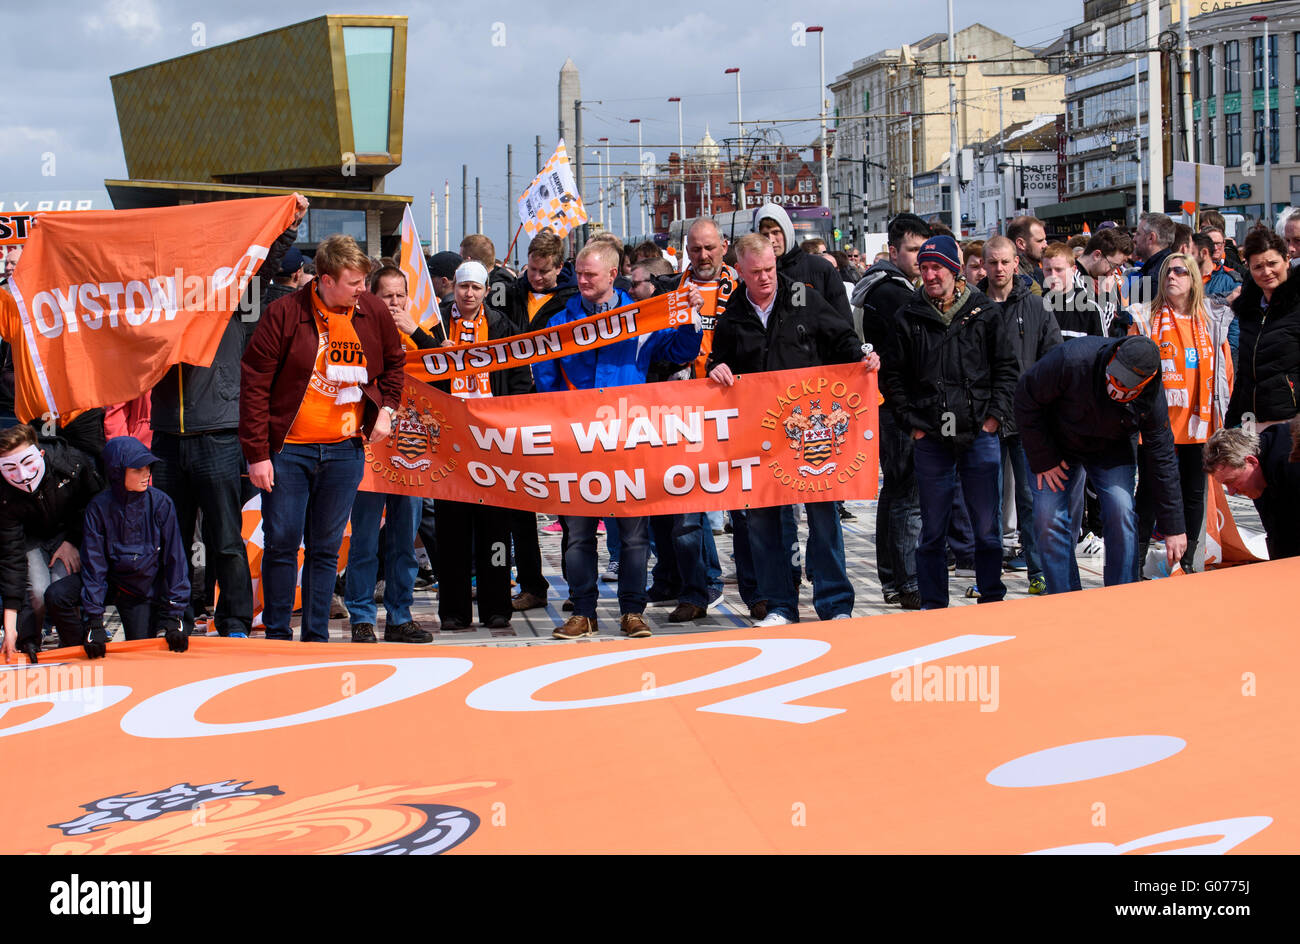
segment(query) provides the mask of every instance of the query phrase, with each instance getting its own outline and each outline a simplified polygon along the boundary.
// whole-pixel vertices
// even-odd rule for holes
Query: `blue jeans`
[[[657,556],[652,583],[658,596],[678,598],[679,602],[705,607],[721,593],[720,568],[711,528],[706,513],[687,513],[676,515],[653,516],[650,520]]]
[[[996,433],[979,432],[970,447],[958,450],[949,440],[929,433],[914,442],[914,460],[921,508],[922,532],[917,552],[918,587],[923,609],[943,608],[948,605],[948,577],[945,548],[948,538],[958,477],[973,530],[975,568],[981,603],[999,602],[1005,597],[1006,589],[1002,579],[1001,496],[1001,441]]]
[[[797,531],[792,537],[795,525],[792,507],[784,506],[749,510],[749,536],[756,572],[759,598],[768,600],[769,613],[779,613],[793,622],[798,620],[797,567],[792,569],[791,564],[798,559]],[[855,599],[854,589],[847,576],[842,531],[836,501],[804,504],[809,530],[806,565],[813,584],[814,608],[820,620],[827,620],[841,614],[851,614]]]
[[[1065,488],[1059,492],[1039,487],[1034,478],[1034,521],[1047,590],[1051,594],[1081,589],[1074,552],[1083,514],[1085,481],[1090,479],[1099,498],[1105,544],[1103,577],[1106,587],[1134,581],[1137,546],[1137,521],[1134,492],[1136,466],[1132,464],[1104,467],[1085,462],[1071,462],[1068,468]]]
[[[574,604],[574,615],[596,619],[597,577],[596,523],[600,519],[574,516],[561,516],[569,539],[563,550],[566,579],[569,585],[569,595]],[[648,545],[648,519],[644,517],[618,518],[618,525],[621,548],[619,568],[618,595],[621,614],[643,614],[647,599],[646,585]]]
[[[331,444],[287,444],[271,458],[275,480],[271,491],[262,493],[264,551],[262,563],[263,617],[267,639],[292,639],[291,620],[297,574],[297,554],[300,544],[306,544],[301,580],[302,592],[301,641],[329,641],[329,609],[337,574],[338,554],[342,537],[364,470],[364,452],[359,438]]]
[[[1029,463],[1019,435],[1004,438],[1004,456],[1007,461],[1004,467],[1014,478],[1014,495],[1019,539],[1027,565],[1030,580],[1044,576],[1036,537],[1034,521],[1034,491],[1032,486],[1036,479],[1029,467]]]
[[[358,492],[354,501],[351,516],[352,528],[346,570],[344,601],[352,624],[364,623],[375,624],[377,612],[374,596],[378,571],[378,544],[381,514],[386,512],[383,529],[385,534],[384,565],[385,576],[384,597],[387,625],[396,627],[411,621],[410,607],[413,601],[413,585],[418,568],[413,545],[423,509],[422,499],[412,496],[364,492]]]

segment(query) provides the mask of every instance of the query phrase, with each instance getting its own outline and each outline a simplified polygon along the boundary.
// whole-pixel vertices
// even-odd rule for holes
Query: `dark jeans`
[[[965,504],[973,528],[975,569],[981,604],[1001,601],[1007,592],[1002,579],[1000,440],[996,433],[979,432],[967,448],[958,448],[949,440],[930,434],[914,442],[916,474],[921,504],[922,532],[917,553],[918,588],[924,610],[948,606],[948,579],[945,548],[948,539],[957,482],[960,477]]]
[[[958,566],[965,567],[974,559],[976,544],[971,516],[968,512],[960,478],[955,482],[955,488],[953,496],[952,513],[948,531],[948,545]]]
[[[1036,480],[1032,473],[1019,434],[1003,439],[1004,473],[1012,475],[1014,480],[1014,494],[1019,540],[1027,565],[1030,580],[1044,576],[1038,551],[1033,518],[1033,484]]]
[[[1083,515],[1085,481],[1091,482],[1098,496],[1105,535],[1104,585],[1109,586],[1135,581],[1136,521],[1134,490],[1135,465],[1105,467],[1086,462],[1070,461],[1065,486],[1060,492],[1038,487],[1035,479],[1034,518],[1047,592],[1051,594],[1080,590],[1080,583],[1075,555],[1076,539]]]
[[[468,626],[473,622],[472,587],[476,587],[478,611],[482,625],[497,616],[511,618],[509,541],[510,537],[509,512],[505,509],[438,499],[436,503],[437,528],[442,537],[439,543],[438,561],[439,583],[439,617],[444,624],[449,621]]]
[[[81,611],[82,581],[80,573],[67,576],[53,583],[46,593],[47,610],[58,631],[62,647],[84,644],[86,634]],[[126,640],[154,638],[158,634],[160,608],[155,601],[121,590],[110,578],[104,605],[116,608],[121,619]]]
[[[538,531],[538,522],[536,512],[512,510],[508,514],[517,580],[521,592],[530,593],[544,600],[547,598],[549,587],[543,573]]]
[[[565,577],[569,585],[569,595],[574,604],[574,615],[596,619],[597,577],[596,518],[563,515],[561,519],[568,537],[564,545]],[[644,612],[647,598],[646,588],[648,544],[648,519],[644,517],[618,518],[621,549],[619,570],[618,595],[621,614],[639,614]]]
[[[1206,474],[1203,463],[1203,444],[1177,444],[1175,448],[1177,457],[1187,539],[1187,549],[1181,560],[1183,571],[1191,572],[1205,517]],[[1141,447],[1138,452],[1141,471],[1138,478],[1136,496],[1138,549],[1135,564],[1134,581],[1140,580],[1156,519],[1156,500],[1153,475],[1146,471],[1147,450]]]
[[[249,633],[252,624],[253,593],[242,529],[241,476],[244,463],[237,435],[234,431],[180,436],[155,431],[150,451],[160,460],[153,467],[153,483],[174,501],[183,545],[190,557],[190,585],[194,586],[194,542],[196,509],[203,511],[206,573],[215,576],[220,591],[215,614],[216,627],[221,637],[233,632]],[[187,607],[183,620],[186,630],[194,626],[193,606]]]
[[[364,470],[364,453],[360,439],[355,438],[332,444],[286,444],[280,452],[272,456],[274,483],[271,492],[263,492],[262,504],[264,539],[262,582],[264,594],[263,618],[267,639],[292,639],[291,618],[297,574],[297,554],[300,544],[306,544],[301,578],[302,596],[301,641],[329,642],[329,609],[337,575],[340,544]]]
[[[758,593],[756,573],[752,551],[749,530],[749,511],[730,511],[733,531],[732,535],[733,551],[737,574],[738,593],[745,604],[751,607],[763,599]]]
[[[656,595],[678,598],[679,602],[705,607],[721,593],[720,570],[711,528],[704,512],[656,516],[649,519],[657,554],[652,583]]]
[[[383,598],[387,625],[395,627],[410,622],[414,580],[417,572],[414,545],[421,508],[421,499],[414,496],[365,492],[358,492],[355,498],[351,514],[352,527],[346,569],[344,600],[352,624],[377,624],[377,607],[374,601],[382,547],[385,581]],[[382,515],[385,526],[379,527]]]
[[[876,534],[877,569],[882,591],[886,595],[916,590],[916,549],[921,529],[919,501],[914,470],[912,438],[902,432],[889,409],[881,409],[879,416],[880,448],[883,481],[877,505]]]
[[[430,569],[436,574],[436,544],[435,503],[433,499],[422,499],[420,518],[418,526],[418,535],[430,562]]]
[[[799,620],[797,570],[790,567],[799,560],[797,536],[790,538],[795,525],[792,507],[782,506],[749,510],[749,538],[757,575],[759,598],[767,600],[770,613],[779,613],[793,622]],[[851,613],[855,598],[853,586],[847,577],[841,525],[836,501],[804,504],[809,527],[807,569],[813,584],[814,607],[820,619],[827,620],[839,615]]]

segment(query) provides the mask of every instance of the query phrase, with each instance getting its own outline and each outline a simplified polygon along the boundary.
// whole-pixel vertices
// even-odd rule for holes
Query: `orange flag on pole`
[[[15,412],[23,421],[131,400],[152,388],[173,364],[210,365],[230,316],[238,305],[245,287],[265,259],[274,239],[290,225],[297,208],[292,195],[153,209],[55,214],[40,219],[10,284],[12,298],[0,296],[0,334],[14,346]]]
[[[411,304],[411,315],[418,326],[428,332],[441,320],[437,297],[434,291],[423,250],[409,205],[405,208],[402,222],[398,266],[406,277],[408,298]],[[406,350],[416,350],[416,345],[403,333],[402,340]]]

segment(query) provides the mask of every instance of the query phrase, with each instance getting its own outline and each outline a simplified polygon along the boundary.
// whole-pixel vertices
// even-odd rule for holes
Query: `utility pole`
[[[1163,212],[1165,200],[1164,183],[1164,160],[1163,149],[1164,131],[1162,121],[1162,90],[1160,78],[1159,24],[1160,0],[1147,0],[1146,7],[1147,39],[1148,108],[1149,146],[1149,201],[1152,212]]]
[[[1192,91],[1190,87],[1190,48],[1188,31],[1189,9],[1190,0],[1181,0],[1180,7],[1179,37],[1180,41],[1179,57],[1180,63],[1180,121],[1181,125],[1184,161],[1193,162],[1193,150]]]
[[[438,225],[438,209],[435,191],[430,191],[431,211],[430,248],[431,255],[439,252],[438,243],[438,238],[439,234]]]
[[[509,247],[513,231],[512,222],[512,145],[507,144],[507,173],[506,206],[505,224],[507,228],[505,246]],[[517,256],[517,246],[515,250]],[[503,262],[509,261],[503,259]]]
[[[443,242],[445,250],[450,250],[451,243],[450,238],[451,215],[450,206],[450,189],[449,180],[444,179],[444,212],[443,216],[444,234]]]
[[[680,218],[685,224],[686,216],[686,178],[684,144],[682,112],[682,102],[680,97],[672,97],[667,101],[677,103],[678,109],[679,139],[679,152],[680,196]]]
[[[628,201],[625,183],[625,176],[620,174],[619,183],[619,197],[622,209],[622,240],[626,245],[628,238],[629,221],[628,214]]]
[[[535,136],[535,146],[536,162],[535,175],[540,174],[542,166],[542,152],[540,135]]]
[[[954,33],[952,0],[948,0],[948,50],[950,63],[948,67],[949,83],[950,135],[951,205],[951,229],[958,240],[962,238],[958,151],[959,145],[955,71],[957,58]],[[1150,0],[1158,4],[1159,0]]]
[[[819,40],[819,98],[821,157],[821,171],[820,178],[821,196],[823,205],[829,206],[830,195],[828,177],[829,145],[827,139],[825,82],[824,77],[824,29],[820,26],[805,27],[805,33],[817,32]],[[849,217],[853,218],[852,198],[850,198]]]
[[[738,150],[744,168],[745,148],[745,141],[741,102],[740,67],[732,67],[725,70],[723,74],[734,74],[736,78],[737,120],[739,139],[740,144]],[[747,210],[746,180],[742,180],[739,189],[739,196],[740,210]]]
[[[480,178],[476,175],[475,180],[476,233],[482,233],[483,229],[482,206],[480,194]]]
[[[915,214],[915,206],[913,182],[914,170],[913,139],[913,115],[908,111],[908,133],[907,146],[908,164],[906,180],[907,186],[908,212]]]
[[[999,235],[1005,235],[1006,212],[1005,197],[1005,173],[1000,165],[1004,163],[1005,151],[1002,86],[995,89],[998,94],[998,121],[999,131],[998,154],[995,164],[999,180],[998,197],[999,218],[997,230]]]
[[[462,239],[469,234],[468,223],[468,179],[467,164],[462,164]]]
[[[1140,55],[1134,55],[1134,88],[1135,92],[1134,127],[1135,155],[1137,164],[1136,183],[1135,225],[1142,215],[1143,197],[1142,162],[1141,135],[1142,128],[1140,118],[1141,99],[1140,92]]]

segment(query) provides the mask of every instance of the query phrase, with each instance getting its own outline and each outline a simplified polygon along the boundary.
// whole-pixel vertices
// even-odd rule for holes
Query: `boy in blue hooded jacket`
[[[165,492],[151,486],[151,467],[158,459],[134,436],[110,438],[102,455],[109,486],[92,500],[85,512],[80,572],[58,581],[51,589],[49,609],[57,627],[74,626],[83,618],[87,632],[84,647],[89,658],[104,657],[108,638],[104,625],[105,606],[116,605],[128,640],[151,638],[162,632],[171,651],[185,652],[189,642],[181,627],[181,618],[191,595],[188,567],[174,505]]]

